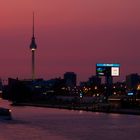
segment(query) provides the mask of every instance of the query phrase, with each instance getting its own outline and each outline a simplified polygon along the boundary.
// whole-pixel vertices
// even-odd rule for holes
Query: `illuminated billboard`
[[[99,76],[114,76],[112,77],[116,76],[119,76],[120,74],[120,64],[96,64],[96,75]]]

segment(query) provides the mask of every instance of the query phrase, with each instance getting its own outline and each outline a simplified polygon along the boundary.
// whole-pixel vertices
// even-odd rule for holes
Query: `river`
[[[103,113],[98,113],[82,111],[67,110],[61,109],[56,109],[36,107],[25,107],[21,106],[17,107],[9,106],[9,102],[0,100],[0,105],[6,107],[10,108],[12,110],[12,114],[13,120],[4,120],[0,119],[0,140],[133,140],[140,140],[140,116],[134,115],[109,114]]]

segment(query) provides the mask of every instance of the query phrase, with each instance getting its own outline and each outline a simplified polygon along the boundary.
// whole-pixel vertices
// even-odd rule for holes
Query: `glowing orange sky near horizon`
[[[29,48],[32,32],[32,12],[35,11],[35,34],[38,47],[36,51],[36,73],[37,77],[42,77],[46,79],[62,76],[65,71],[72,71],[76,72],[80,81],[87,80],[90,76],[95,74],[95,63],[121,63],[121,77],[116,79],[124,79],[126,74],[133,73],[140,73],[140,64],[139,60],[140,40],[140,1],[138,0],[91,0],[15,0],[1,0],[0,5],[0,68],[1,66],[0,75],[3,78],[12,77],[27,78],[31,78],[31,53]]]

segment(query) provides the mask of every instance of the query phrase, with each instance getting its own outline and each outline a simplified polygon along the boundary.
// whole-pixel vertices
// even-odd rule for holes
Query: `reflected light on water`
[[[139,124],[140,120],[140,116],[128,115],[114,114],[100,113],[96,112],[82,111],[83,110],[78,111],[62,109],[43,108],[39,107],[22,107],[24,106],[17,107],[13,107],[9,106],[12,110],[12,112],[13,120],[9,121],[0,121],[0,140],[20,140],[18,139],[25,140],[31,139],[36,140],[125,140],[123,139],[132,140],[138,140],[140,139],[139,132],[140,126]],[[8,101],[2,101],[0,99],[1,103],[2,107],[10,105]]]
[[[79,114],[83,114],[83,110],[81,110],[80,109]]]
[[[110,118],[116,118],[116,119],[121,117],[123,115],[115,113],[113,113],[108,114],[112,117]]]

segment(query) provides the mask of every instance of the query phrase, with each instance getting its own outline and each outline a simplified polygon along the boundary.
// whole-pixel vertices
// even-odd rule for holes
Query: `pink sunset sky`
[[[96,63],[121,63],[120,77],[116,80],[123,80],[127,74],[134,73],[140,73],[140,4],[140,0],[1,0],[0,3],[0,74],[1,78],[15,77],[24,78],[31,78],[31,52],[29,48],[32,35],[32,13],[35,12],[35,32],[36,42],[38,47],[36,51],[36,77],[39,78],[49,79],[61,76],[61,78],[66,71],[72,71],[76,73],[79,81],[86,81],[90,76],[95,74],[95,67]]]

